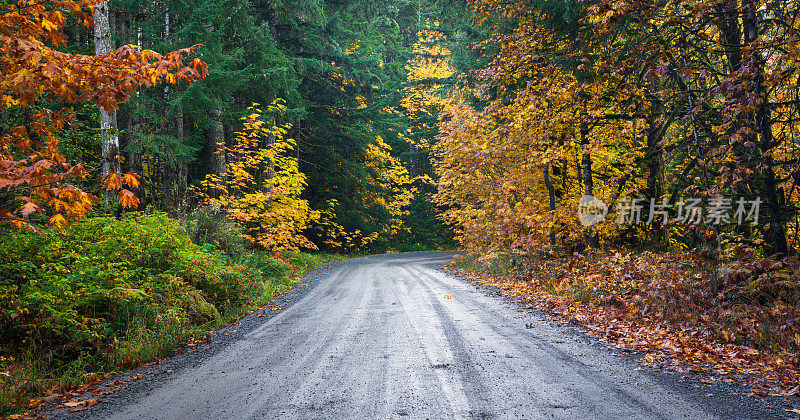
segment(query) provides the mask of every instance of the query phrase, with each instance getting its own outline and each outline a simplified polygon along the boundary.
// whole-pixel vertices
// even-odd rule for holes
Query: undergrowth
[[[47,229],[40,235],[19,232],[11,229],[0,230],[0,416],[24,411],[36,404],[41,396],[62,391],[108,372],[125,369],[170,355],[189,340],[202,340],[211,330],[237,319],[278,296],[292,285],[300,275],[320,264],[344,257],[337,255],[290,254],[279,257],[256,251],[247,251],[238,241],[237,231],[223,225],[221,235],[213,229],[213,215],[201,214],[202,232],[195,227],[193,234],[199,245],[192,242],[181,224],[161,214],[131,214],[118,219],[110,217],[91,218],[61,230]]]

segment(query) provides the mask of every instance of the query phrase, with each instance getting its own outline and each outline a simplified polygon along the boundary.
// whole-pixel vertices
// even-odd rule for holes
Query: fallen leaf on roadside
[[[649,252],[619,254],[599,251],[573,257],[548,255],[543,258],[530,258],[524,267],[499,275],[450,267],[449,271],[488,293],[503,296],[521,305],[570,324],[581,325],[600,342],[611,347],[644,353],[641,361],[675,371],[720,376],[720,380],[753,387],[753,396],[771,395],[781,397],[800,396],[800,363],[794,346],[800,343],[800,334],[796,331],[800,322],[800,305],[787,303],[779,298],[795,300],[795,289],[787,290],[782,278],[800,271],[800,262],[778,266],[767,260],[735,263],[735,272],[720,286],[715,277],[696,272],[704,262],[691,254],[660,254]],[[756,298],[774,289],[785,294],[773,296],[774,304],[764,305]],[[752,284],[771,284],[771,290],[762,285],[754,298],[747,285]],[[770,332],[769,346],[763,341],[764,330]],[[762,282],[753,283],[751,277]]]
[[[795,395],[800,394],[800,385],[797,386],[789,390],[772,393],[768,394],[771,396],[775,396],[782,397],[791,396]]]

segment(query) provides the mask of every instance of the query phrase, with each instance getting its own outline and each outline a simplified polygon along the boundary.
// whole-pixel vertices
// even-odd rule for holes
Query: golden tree
[[[220,174],[209,174],[202,183],[205,190],[202,195],[211,204],[221,209],[246,232],[243,236],[250,241],[272,251],[297,250],[301,248],[316,249],[315,245],[300,233],[319,217],[318,212],[311,210],[307,201],[299,198],[306,185],[306,176],[299,171],[298,161],[293,152],[297,142],[287,136],[290,125],[276,126],[264,120],[258,103],[247,109],[252,113],[242,118],[243,130],[237,133],[231,147],[226,148],[226,171]],[[282,100],[277,100],[267,107],[267,111],[273,114],[283,112],[286,108]]]

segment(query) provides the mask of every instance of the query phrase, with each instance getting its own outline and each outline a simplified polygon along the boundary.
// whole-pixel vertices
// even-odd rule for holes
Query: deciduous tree
[[[23,0],[4,5],[0,26],[0,106],[4,109],[19,109],[24,117],[22,124],[4,128],[0,135],[0,189],[4,194],[0,207],[0,219],[22,228],[31,227],[30,217],[35,213],[47,213],[49,225],[62,225],[69,219],[78,219],[84,216],[97,198],[68,182],[87,177],[88,173],[82,164],[72,165],[67,162],[58,147],[63,129],[75,119],[70,109],[54,110],[42,105],[57,100],[69,103],[88,101],[96,102],[106,113],[111,113],[139,87],[196,80],[206,75],[206,65],[198,59],[188,59],[198,46],[162,54],[128,45],[107,53],[95,55],[70,54],[58,50],[67,41],[63,30],[68,18],[75,19],[86,27],[92,27],[95,4],[92,0],[70,1],[50,1]],[[112,172],[109,165],[109,172],[104,178],[106,190],[118,190],[117,199],[125,207],[135,206],[138,200],[123,184],[134,188],[137,184],[136,176]]]

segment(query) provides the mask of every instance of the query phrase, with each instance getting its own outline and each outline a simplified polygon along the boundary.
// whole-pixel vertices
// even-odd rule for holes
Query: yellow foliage
[[[375,139],[364,147],[364,158],[361,163],[368,171],[370,177],[368,181],[371,185],[366,189],[359,192],[364,206],[382,208],[389,216],[387,221],[383,221],[381,230],[367,234],[357,229],[349,233],[337,220],[336,209],[339,203],[335,200],[329,200],[325,208],[319,212],[320,216],[316,224],[322,231],[323,242],[327,247],[344,251],[350,251],[364,247],[374,242],[380,238],[388,239],[407,228],[403,226],[403,217],[409,214],[408,208],[416,190],[411,185],[411,178],[402,163],[391,155],[391,148],[382,137],[373,133]]]
[[[504,71],[492,75],[497,85],[513,84],[523,79],[527,82],[508,96],[500,95],[480,112],[455,98],[447,102],[445,111],[448,118],[440,120],[441,135],[433,149],[437,158],[434,166],[439,178],[436,200],[445,210],[441,217],[456,230],[458,240],[469,249],[483,252],[496,250],[525,249],[549,245],[549,232],[555,232],[561,243],[580,240],[586,231],[577,223],[577,202],[584,193],[579,165],[584,152],[590,155],[594,172],[607,174],[605,180],[595,179],[593,195],[607,202],[617,199],[619,183],[628,173],[620,169],[629,167],[640,157],[641,125],[624,121],[592,126],[585,135],[585,145],[581,144],[580,125],[585,118],[588,122],[602,113],[623,113],[622,105],[599,106],[615,95],[631,95],[630,91],[622,92],[613,81],[599,76],[591,82],[579,82],[571,72],[552,66],[541,68],[540,62],[533,61],[510,67],[501,67]],[[551,212],[548,191],[543,177],[546,169],[557,185],[556,210]],[[512,45],[507,48],[534,48],[529,45]],[[519,38],[515,42],[530,43],[531,38]],[[621,99],[613,104],[625,103]]]
[[[237,132],[233,146],[227,149],[227,171],[221,175],[209,175],[202,184],[206,191],[205,196],[210,203],[220,208],[246,232],[244,237],[252,242],[272,251],[297,250],[301,248],[316,249],[315,245],[300,233],[319,217],[319,213],[310,209],[307,201],[299,198],[306,185],[306,176],[298,170],[298,161],[293,152],[296,142],[287,136],[290,125],[276,126],[263,120],[257,103],[247,109],[252,113],[242,118],[243,132]],[[281,112],[286,109],[283,100],[276,100],[267,109],[272,112]]]

